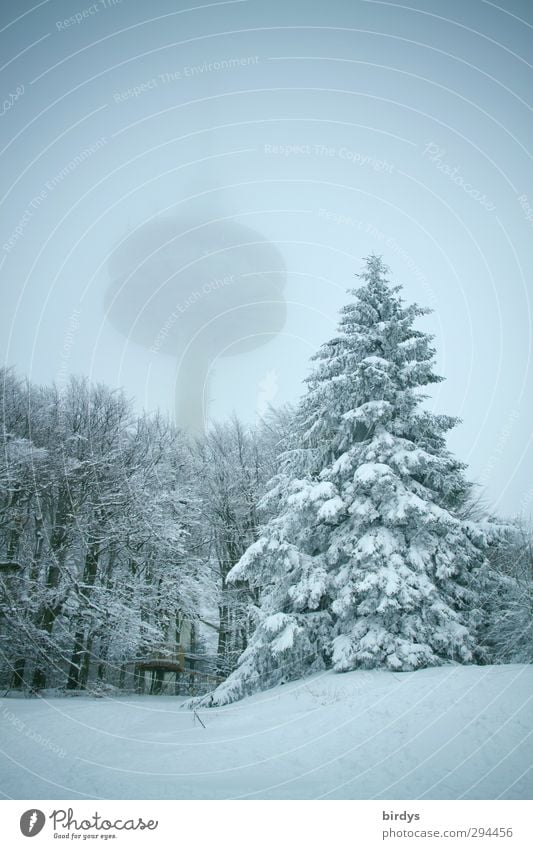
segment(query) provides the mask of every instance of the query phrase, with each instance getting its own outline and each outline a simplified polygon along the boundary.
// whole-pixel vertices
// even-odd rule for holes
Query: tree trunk
[[[30,570],[30,581],[33,583],[37,581],[40,561],[42,556],[44,538],[43,527],[43,517],[40,515],[35,515],[35,541]]]
[[[11,682],[11,689],[22,689],[24,685],[24,673],[26,661],[25,658],[19,658],[15,661]]]
[[[67,519],[69,500],[66,492],[60,496],[55,522],[50,538],[51,561],[46,578],[45,587],[49,590],[57,589],[63,569],[67,551]],[[55,621],[62,608],[62,603],[57,604],[48,603],[41,613],[39,626],[48,638],[51,635]],[[36,690],[46,687],[46,669],[44,660],[38,660],[33,675],[32,688]]]
[[[164,670],[158,668],[152,671],[151,691],[150,689],[151,695],[157,695],[161,694],[163,688],[164,678]]]
[[[93,637],[89,636],[86,643],[81,666],[80,681],[80,688],[84,690],[87,685],[89,676],[93,641]]]
[[[219,674],[225,674],[227,665],[228,624],[229,611],[227,606],[221,606],[219,609],[219,627],[217,653],[217,670]]]
[[[144,695],[145,691],[145,671],[136,665],[134,674],[135,690],[139,695]]]
[[[107,664],[106,663],[108,651],[108,645],[102,640],[100,641],[99,660],[97,670],[97,680],[101,682],[105,681]]]
[[[72,690],[86,686],[88,675],[89,657],[93,639],[92,635],[87,637],[87,646],[84,650],[85,635],[81,626],[76,634],[71,658],[67,684],[67,689]],[[88,547],[86,554],[83,575],[83,599],[88,601],[96,579],[99,557],[99,544],[93,541]],[[86,612],[82,610],[80,620]]]
[[[83,654],[84,636],[83,631],[78,631],[75,637],[74,647],[71,658],[67,681],[67,690],[73,690],[78,689],[80,676],[81,663]]]

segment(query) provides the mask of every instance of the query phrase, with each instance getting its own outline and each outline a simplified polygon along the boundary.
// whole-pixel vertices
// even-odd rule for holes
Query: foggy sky
[[[2,49],[1,192],[2,361],[35,381],[63,383],[71,372],[125,388],[139,409],[159,407],[174,414],[185,391],[203,398],[209,419],[237,413],[252,423],[270,405],[298,399],[313,351],[334,332],[336,317],[365,255],[382,253],[406,298],[434,308],[422,325],[436,335],[438,370],[447,379],[432,391],[431,407],[463,419],[449,441],[498,511],[531,515],[533,508],[531,425],[531,287],[533,228],[532,107],[533,9],[521,0],[446,2],[419,0],[404,4],[366,0],[315,2],[212,2],[65,2],[50,0],[32,5],[25,2],[2,2],[0,28]]]

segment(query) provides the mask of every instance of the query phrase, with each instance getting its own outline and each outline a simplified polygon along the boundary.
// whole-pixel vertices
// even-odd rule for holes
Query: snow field
[[[0,708],[1,746],[0,790],[7,797],[23,799],[225,799],[229,798],[272,799],[531,799],[533,787],[533,669],[527,665],[483,667],[448,666],[401,674],[381,671],[319,674],[258,694],[226,707],[200,711],[205,730],[179,699],[170,697],[3,699]]]

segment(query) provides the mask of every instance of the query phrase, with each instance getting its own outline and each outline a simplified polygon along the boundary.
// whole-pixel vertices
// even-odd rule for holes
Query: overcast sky
[[[2,3],[1,227],[2,360],[37,382],[64,382],[70,371],[125,388],[139,409],[162,407],[186,425],[196,425],[203,394],[209,418],[226,417],[234,410],[251,423],[269,406],[298,398],[312,352],[334,332],[336,316],[365,254],[382,253],[406,296],[435,310],[422,324],[436,336],[439,370],[447,379],[432,392],[431,407],[463,418],[449,442],[487,493],[488,502],[504,513],[533,513],[531,366],[531,294],[533,227],[532,109],[533,9],[527,1],[417,0],[404,4],[374,0],[194,2],[182,0],[72,2],[49,0],[33,5],[25,1]]]

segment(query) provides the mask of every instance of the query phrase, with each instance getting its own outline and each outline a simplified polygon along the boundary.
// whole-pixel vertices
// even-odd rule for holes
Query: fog
[[[160,407],[196,433],[234,411],[251,424],[270,406],[298,399],[313,351],[334,332],[337,315],[365,255],[382,253],[408,298],[434,309],[423,325],[435,334],[439,370],[447,379],[432,392],[431,407],[463,418],[449,442],[480,483],[490,505],[505,513],[531,514],[531,253],[533,218],[531,73],[533,20],[528,2],[414,3],[336,0],[317,4],[245,1],[190,5],[160,0],[147,4],[102,0],[96,3],[43,2],[33,7],[25,1],[1,9],[0,36],[3,40],[2,187],[2,360],[33,381],[64,383],[71,372],[126,389],[138,409]]]

